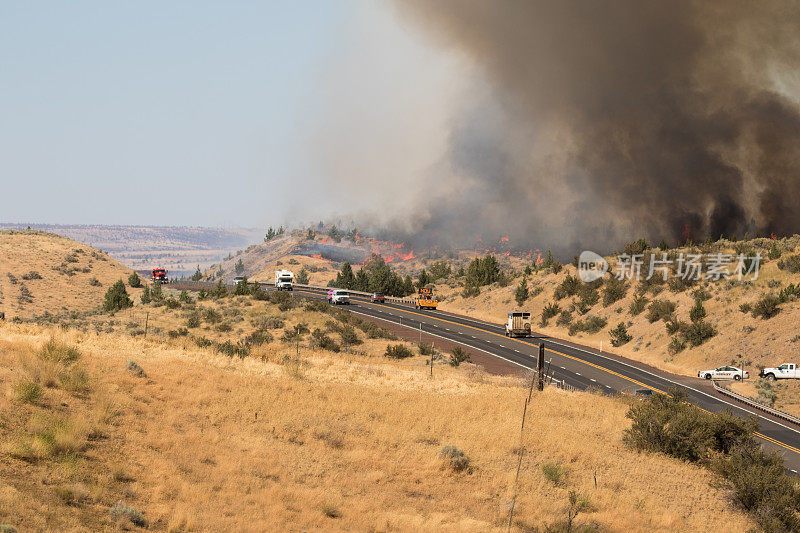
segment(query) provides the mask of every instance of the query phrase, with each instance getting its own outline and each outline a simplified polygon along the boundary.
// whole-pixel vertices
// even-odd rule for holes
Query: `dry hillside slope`
[[[120,279],[127,280],[131,270],[109,256],[86,245],[55,234],[31,230],[0,230],[0,312],[5,312],[6,318],[19,317],[27,318],[47,312],[57,314],[66,312],[90,310],[102,304],[103,296],[110,285]]]
[[[23,530],[105,530],[143,526],[156,531],[372,530],[505,531],[520,447],[519,422],[527,387],[517,378],[490,377],[468,365],[457,368],[441,366],[431,380],[421,355],[394,362],[369,345],[336,353],[302,343],[298,357],[295,344],[269,340],[264,348],[243,358],[226,356],[212,348],[199,348],[186,337],[131,337],[123,332],[96,334],[34,324],[0,324],[0,441],[0,521]],[[578,492],[586,503],[576,521],[610,531],[689,531],[748,530],[753,524],[731,505],[705,469],[662,456],[635,453],[622,442],[627,406],[622,400],[552,389],[534,394],[523,442],[526,450],[519,476],[513,531],[528,531],[565,520],[570,490]],[[286,321],[317,321],[300,307],[282,312]],[[246,312],[263,304],[237,300]],[[265,311],[274,316],[281,314],[270,306]]]
[[[582,293],[557,297],[557,289],[564,284],[567,276],[578,276],[574,265],[566,265],[555,274],[550,267],[535,271],[526,278],[530,296],[521,307],[534,314],[534,328],[538,331],[598,348],[602,345],[606,350],[674,372],[693,375],[699,370],[745,360],[751,373],[757,374],[759,365],[773,366],[796,358],[799,339],[796,325],[800,319],[800,302],[794,294],[778,305],[777,314],[768,318],[753,316],[752,309],[765,294],[777,295],[787,287],[800,285],[800,271],[792,271],[787,265],[800,251],[800,235],[789,239],[758,239],[747,242],[720,241],[691,248],[673,249],[672,253],[736,253],[739,249],[760,253],[763,257],[757,281],[746,276],[740,281],[735,276],[717,281],[702,281],[690,286],[667,283],[626,282],[622,287],[622,298],[606,301],[605,291],[609,284],[609,274],[597,289],[594,298],[583,298]],[[508,311],[518,309],[515,293],[523,279],[521,271],[517,271],[504,287],[496,283],[483,287],[478,296],[464,296],[462,277],[437,282],[437,291],[441,299],[440,308],[496,322],[503,322]],[[688,341],[671,343],[674,339],[683,340],[682,334],[668,331],[666,318],[657,318],[650,312],[654,301],[676,306],[670,314],[676,321],[691,324],[690,312],[699,295],[706,314],[702,321],[713,327],[715,334],[697,346]],[[611,330],[620,323],[624,324],[632,339],[618,347],[612,347]],[[582,330],[575,325],[585,325],[593,316],[606,323],[596,332]],[[543,322],[542,317],[546,307],[552,304],[558,306],[554,315]],[[774,246],[782,253],[780,259],[767,257]],[[637,310],[633,304],[637,298],[641,305]],[[579,279],[576,285],[584,285]]]

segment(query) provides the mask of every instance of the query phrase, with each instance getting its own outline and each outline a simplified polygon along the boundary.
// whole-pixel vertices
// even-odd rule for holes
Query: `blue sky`
[[[4,2],[0,12],[0,222],[256,226],[350,214],[393,196],[433,163],[441,147],[427,139],[443,137],[447,115],[439,103],[451,99],[456,61],[434,52],[383,3],[350,1],[258,2],[127,2]],[[350,201],[352,191],[342,195],[339,179],[354,187],[369,188],[366,201]],[[388,166],[398,174],[376,189],[374,176]],[[409,123],[409,114],[422,105],[419,122]]]

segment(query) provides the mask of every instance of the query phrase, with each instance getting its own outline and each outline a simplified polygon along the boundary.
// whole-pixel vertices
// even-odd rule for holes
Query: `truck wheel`
[[[776,379],[775,375],[770,373],[771,374],[767,374],[765,377],[767,380],[772,382],[776,381]]]
[[[709,374],[706,374],[705,377],[706,380],[710,380],[712,376],[711,376],[710,372]]]
[[[743,378],[739,375],[735,375],[734,378],[735,381],[739,381]]]

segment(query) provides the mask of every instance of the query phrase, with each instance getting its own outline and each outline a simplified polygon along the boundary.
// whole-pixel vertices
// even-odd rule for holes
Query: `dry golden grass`
[[[113,518],[108,510],[119,501],[142,512],[151,529],[176,531],[355,530],[505,531],[518,456],[520,415],[527,389],[518,378],[490,377],[467,364],[458,369],[440,366],[431,380],[422,357],[392,362],[380,356],[387,341],[369,341],[357,347],[360,353],[331,353],[302,347],[298,359],[294,346],[275,341],[243,361],[193,346],[187,339],[133,338],[121,333],[89,333],[24,324],[0,325],[0,379],[8,390],[0,398],[2,453],[0,457],[0,520],[28,530],[110,529],[131,518]],[[587,394],[549,390],[534,394],[527,420],[515,518],[515,531],[548,524],[566,517],[567,491],[576,490],[590,498],[593,510],[578,518],[614,531],[744,531],[752,525],[744,515],[732,510],[706,470],[661,456],[636,454],[621,443],[627,406],[624,401]],[[57,377],[71,366],[89,370],[90,386],[83,393],[64,391]],[[25,378],[42,382],[45,391],[37,402],[23,404],[14,398],[13,385]],[[51,339],[78,347],[82,355],[75,361],[41,356],[41,347]],[[471,467],[456,472],[439,453],[447,445],[462,449]],[[541,470],[546,462],[562,466],[565,475],[556,485]],[[321,317],[295,310],[287,313],[288,320],[313,323]],[[148,377],[138,377],[125,369],[131,358],[143,367]],[[13,448],[28,443],[27,455]]]
[[[57,314],[72,311],[85,311],[101,305],[104,294],[110,285],[120,279],[126,280],[132,271],[108,256],[84,244],[53,234],[30,231],[0,231],[0,312],[5,312],[7,319],[19,316],[26,318],[46,312]],[[30,302],[19,299],[23,284],[31,294]],[[42,279],[22,279],[32,272],[37,272]],[[91,284],[95,278],[100,284]]]

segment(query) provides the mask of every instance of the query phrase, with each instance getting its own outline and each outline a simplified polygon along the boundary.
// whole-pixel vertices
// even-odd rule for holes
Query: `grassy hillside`
[[[0,441],[0,521],[25,529],[107,529],[145,524],[152,530],[386,530],[505,531],[519,454],[521,410],[528,391],[524,380],[489,376],[471,365],[438,365],[431,380],[423,355],[395,361],[383,356],[387,334],[359,325],[349,334],[347,315],[314,309],[313,304],[288,306],[283,293],[271,302],[243,296],[198,302],[169,295],[144,309],[90,318],[95,323],[64,323],[64,327],[7,323],[0,326]],[[585,504],[576,522],[616,531],[674,531],[747,530],[753,523],[732,507],[706,470],[660,455],[638,454],[622,443],[628,405],[619,399],[549,389],[533,395],[522,443],[526,447],[518,482],[514,531],[526,531],[559,523],[567,517],[570,490]],[[317,334],[305,334],[299,343],[280,340],[300,322],[325,333],[341,350],[337,352]],[[146,309],[155,327],[144,339],[137,313]],[[250,348],[229,357],[223,344],[237,339]]]
[[[56,314],[90,310],[100,305],[108,286],[120,279],[126,279],[132,271],[109,256],[86,245],[55,234],[29,230],[0,230],[0,311],[5,312],[7,320],[14,317],[29,317],[47,312]]]

